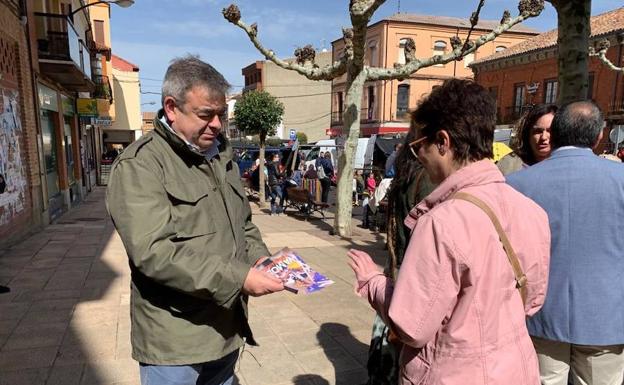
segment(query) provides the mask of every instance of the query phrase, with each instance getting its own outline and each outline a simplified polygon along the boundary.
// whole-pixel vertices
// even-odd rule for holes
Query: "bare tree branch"
[[[593,47],[589,47],[589,57],[596,57],[604,64],[610,69],[615,71],[624,73],[624,67],[619,67],[609,60],[606,56],[607,51],[610,47],[610,43],[608,39],[604,39],[598,42],[598,51]],[[624,34],[618,34],[618,44],[624,44]]]
[[[386,0],[351,0],[349,8],[351,15],[361,16],[367,19],[370,19],[374,13]]]
[[[316,66],[313,61],[307,60],[303,64],[299,64],[299,59],[295,62],[290,63],[278,58],[273,51],[266,48],[261,44],[257,37],[258,26],[255,23],[249,26],[241,20],[241,16],[239,8],[232,3],[229,7],[223,9],[222,13],[226,20],[244,30],[247,34],[250,40],[258,50],[264,55],[266,59],[271,61],[282,68],[295,71],[311,80],[331,80],[344,74],[347,68],[347,56],[345,55],[341,60],[337,61],[332,64],[321,67]]]
[[[438,64],[444,64],[456,60],[464,55],[474,52],[483,45],[493,40],[498,36],[512,28],[515,25],[520,23],[529,18],[537,16],[543,8],[543,1],[539,0],[530,0],[526,1],[521,1],[519,8],[521,12],[519,15],[504,22],[489,33],[482,35],[476,40],[471,42],[469,48],[464,51],[462,46],[455,43],[452,51],[444,55],[435,55],[429,58],[421,59],[416,59],[391,69],[386,68],[366,67],[368,81],[397,79],[402,80],[409,78],[410,75],[422,68]]]
[[[463,55],[469,47],[470,37],[474,29],[478,23],[479,15],[482,8],[484,4],[485,0],[480,0],[480,1],[475,12],[473,12],[470,18],[471,26],[470,30],[469,30],[465,41],[461,51],[463,57]]]

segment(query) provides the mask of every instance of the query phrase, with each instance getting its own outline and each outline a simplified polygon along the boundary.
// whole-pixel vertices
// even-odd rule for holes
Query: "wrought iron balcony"
[[[505,114],[499,119],[497,119],[499,124],[509,124],[513,123],[519,119],[525,112],[533,108],[533,105],[528,104],[530,105],[513,106],[505,108]]]
[[[91,78],[91,53],[67,16],[63,15],[46,13],[35,13],[35,21],[37,40],[37,48],[41,72],[71,91],[86,91],[90,92],[94,90],[94,84]]]
[[[375,109],[362,108],[360,111],[360,123],[366,123],[376,121],[378,120]],[[337,111],[331,113],[331,125],[343,125],[343,112],[335,112]]]
[[[95,90],[93,93],[93,97],[97,99],[108,99],[111,104],[113,100],[111,83],[108,76],[102,75],[94,75],[93,80],[95,83]]]

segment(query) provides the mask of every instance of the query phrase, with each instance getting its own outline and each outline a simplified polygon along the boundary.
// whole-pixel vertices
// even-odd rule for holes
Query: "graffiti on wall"
[[[20,145],[20,139],[22,136],[22,127],[19,112],[19,94],[17,90],[0,87],[0,226],[7,224],[25,208],[26,200],[27,183],[25,165],[22,161],[22,155]]]

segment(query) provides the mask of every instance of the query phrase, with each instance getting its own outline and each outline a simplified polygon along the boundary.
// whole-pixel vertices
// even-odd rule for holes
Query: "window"
[[[515,114],[516,113],[521,113],[522,111],[522,107],[524,106],[525,102],[525,84],[523,83],[519,83],[514,85],[514,105],[513,105]]]
[[[397,105],[396,118],[403,118],[408,112],[409,101],[410,85],[408,84],[401,84],[398,86],[397,101]]]
[[[463,62],[464,64],[464,68],[467,68],[475,59],[475,53],[473,52],[474,53],[470,53],[464,56]]]
[[[507,47],[503,45],[498,45],[500,46],[496,46],[495,51],[496,52],[500,52],[504,51]]]
[[[375,90],[374,86],[369,86],[368,89],[368,101],[367,118],[368,120],[372,120],[374,115],[375,95]]]
[[[545,85],[544,98],[544,103],[547,104],[552,104],[556,103],[558,91],[558,83],[556,79],[549,79],[544,81]]]
[[[94,20],[94,32],[95,42],[101,45],[105,45],[104,23],[104,21],[100,20]]]
[[[377,42],[375,41],[371,41],[368,46],[369,52],[369,65],[372,67],[378,66],[378,59]]]
[[[594,72],[590,72],[588,75],[588,84],[587,99],[592,100],[593,100],[593,96],[594,80]]]
[[[434,42],[433,51],[433,55],[444,55],[446,50],[447,45],[445,41],[439,40],[438,40]],[[435,66],[439,67],[443,67],[445,65],[443,64],[436,64]]]
[[[406,60],[405,59],[405,46],[407,42],[407,38],[403,38],[399,40],[399,50],[397,62],[400,64],[405,64]]]

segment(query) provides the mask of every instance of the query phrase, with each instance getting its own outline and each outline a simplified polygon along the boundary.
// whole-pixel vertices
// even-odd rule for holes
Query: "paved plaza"
[[[137,362],[131,359],[129,305],[130,275],[124,248],[104,208],[104,188],[98,188],[77,208],[52,225],[9,249],[0,250],[0,284],[11,286],[11,293],[0,295],[0,385],[139,385]],[[334,285],[312,295],[296,295],[286,292],[250,300],[250,322],[260,347],[245,347],[236,371],[239,385],[359,385],[366,381],[366,355],[374,314],[365,301],[353,294],[353,275],[346,262],[346,251],[353,246],[366,250],[381,260],[386,254],[382,235],[357,228],[352,240],[348,241],[329,235],[331,212],[325,221],[318,219],[307,221],[292,215],[271,216],[254,206],[254,220],[272,252],[286,246],[297,249],[306,261],[335,281]]]

